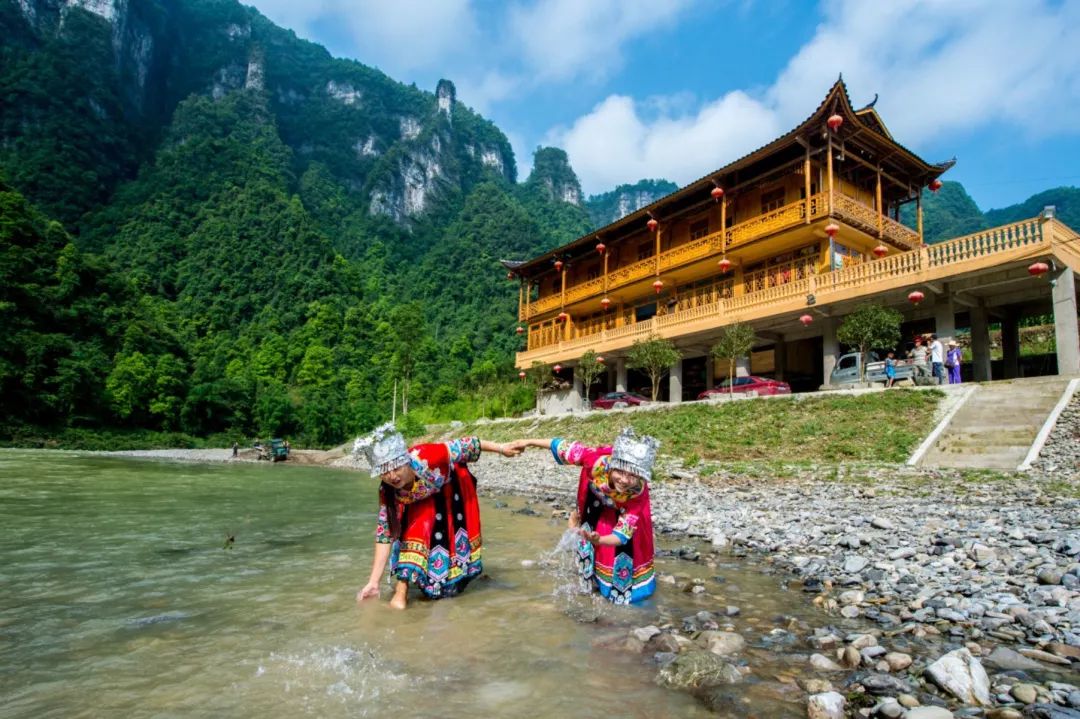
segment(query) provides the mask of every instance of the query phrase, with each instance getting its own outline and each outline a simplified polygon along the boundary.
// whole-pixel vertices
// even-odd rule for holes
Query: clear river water
[[[732,707],[719,716],[805,717],[802,693],[792,683],[801,665],[768,644],[769,631],[791,616],[821,619],[802,593],[780,590],[780,580],[737,561],[714,569],[673,559],[658,560],[658,571],[707,579],[713,598],[685,593],[666,583],[646,608],[619,608],[574,593],[565,573],[545,562],[563,535],[563,522],[516,514],[483,502],[485,578],[475,581],[461,597],[435,602],[415,600],[406,612],[391,611],[384,600],[356,605],[355,594],[369,572],[375,514],[375,483],[358,472],[295,466],[186,464],[61,452],[0,450],[0,717],[203,716],[256,717],[507,716],[550,717],[717,717],[686,694],[659,687],[648,658],[612,648],[631,627],[717,608],[718,599],[743,609],[734,622],[750,643],[745,656],[754,668],[749,680],[732,688]]]

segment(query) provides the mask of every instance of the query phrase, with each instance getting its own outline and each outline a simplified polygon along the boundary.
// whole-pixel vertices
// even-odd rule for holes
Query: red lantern
[[[722,273],[727,273],[730,269],[732,265],[731,261],[725,257],[724,257],[717,263]]]
[[[837,234],[839,230],[839,226],[835,223],[831,222],[825,226],[824,231],[830,238],[834,238]]]
[[[600,242],[596,245],[596,249],[599,254],[603,254],[606,249],[606,245],[604,243]]]
[[[524,334],[525,330],[523,326],[519,326],[516,328],[516,332],[519,336],[520,335]]]
[[[554,262],[554,266],[557,271],[561,271],[564,265],[564,264],[561,260],[557,260]]]
[[[1038,261],[1028,266],[1028,272],[1033,276],[1038,277],[1048,272],[1050,268],[1048,264],[1042,261]]]
[[[943,184],[939,179],[935,179],[927,185],[931,191],[935,193],[939,191]]]
[[[514,273],[512,271],[507,273],[507,279],[509,280],[513,280],[515,277]]]
[[[834,132],[840,128],[844,121],[843,117],[838,114],[832,114],[827,120],[827,124],[830,129]]]
[[[798,319],[804,326],[808,326],[813,322],[813,317],[808,314],[804,314]]]
[[[881,258],[888,254],[888,248],[883,245],[884,244],[880,244],[871,250],[876,257]]]
[[[659,223],[655,218],[651,218],[646,222],[649,231],[654,232],[657,230]]]
[[[522,381],[526,378],[526,373],[525,371],[521,371],[517,374]]]
[[[710,194],[714,200],[718,202],[724,196],[724,191],[721,187],[717,186],[712,189]]]
[[[569,316],[568,314],[564,312],[560,312],[556,319],[561,322],[564,322],[568,320]]]
[[[926,298],[923,292],[917,290],[913,290],[906,298],[915,305],[917,305]]]
[[[558,364],[554,365],[553,370],[555,373],[559,373],[562,369],[561,365]]]
[[[610,298],[604,297],[600,302],[600,303],[605,311],[609,309],[611,302]]]
[[[604,363],[604,359],[602,356],[598,356],[597,355],[596,360],[599,364],[603,364]]]
[[[663,280],[657,279],[652,285],[656,294],[659,294],[662,290],[664,285]]]

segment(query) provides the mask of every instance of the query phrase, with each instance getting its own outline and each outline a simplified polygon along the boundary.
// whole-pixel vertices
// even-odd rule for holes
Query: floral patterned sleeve
[[[612,530],[612,535],[619,539],[621,544],[627,544],[632,537],[637,527],[639,519],[637,514],[630,512],[624,512],[619,518]]]
[[[468,437],[450,441],[446,443],[448,450],[451,464],[467,464],[475,461],[479,459],[481,452],[481,441],[479,437]]]
[[[388,518],[388,510],[385,504],[380,503],[375,536],[375,542],[378,544],[387,544],[392,543],[392,541]]]
[[[572,464],[585,467],[587,458],[589,466],[595,458],[595,450],[577,441],[572,441],[559,438],[553,438],[550,448],[556,462],[560,464]]]

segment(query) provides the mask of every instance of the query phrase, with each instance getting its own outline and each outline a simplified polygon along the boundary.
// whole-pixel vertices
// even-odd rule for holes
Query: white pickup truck
[[[861,355],[857,352],[844,354],[840,357],[830,375],[830,384],[833,386],[861,382],[860,371]],[[870,352],[869,356],[871,361],[866,363],[865,382],[886,382],[885,362],[879,359],[876,353]],[[896,381],[907,379],[917,383],[915,376],[916,372],[913,359],[896,359]]]

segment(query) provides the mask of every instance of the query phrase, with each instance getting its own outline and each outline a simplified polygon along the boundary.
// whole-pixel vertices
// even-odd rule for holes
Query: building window
[[[638,261],[641,261],[653,256],[653,244],[650,242],[646,242],[638,245],[637,256]]]
[[[705,237],[709,232],[709,226],[708,219],[706,218],[689,223],[690,240],[693,241]]]
[[[764,214],[778,209],[784,205],[785,195],[785,188],[781,187],[761,194],[761,213]]]

